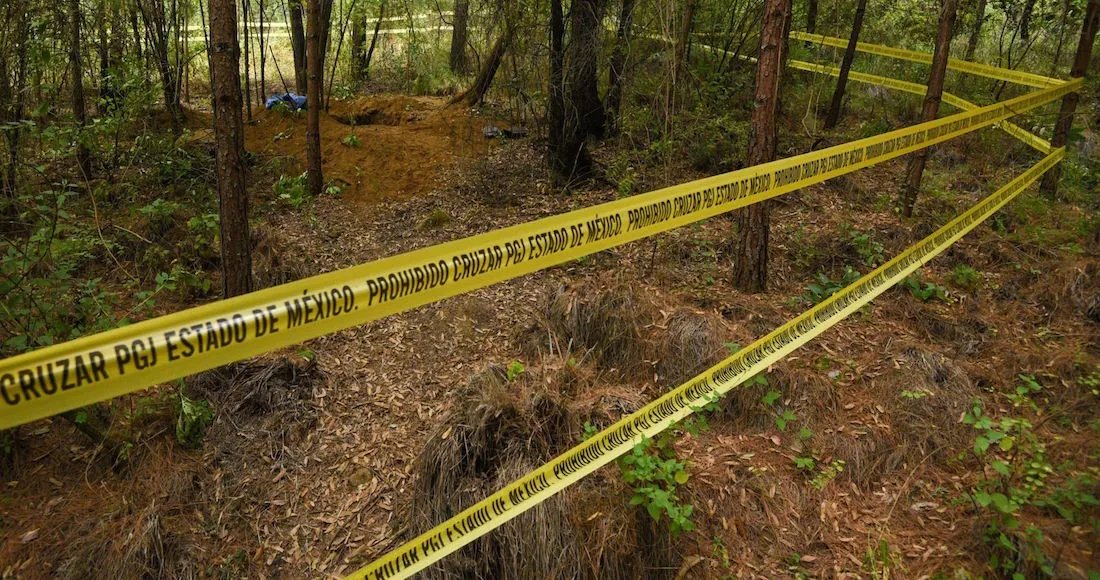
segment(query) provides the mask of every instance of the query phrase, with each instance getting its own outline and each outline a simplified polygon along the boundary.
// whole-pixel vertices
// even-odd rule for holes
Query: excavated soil
[[[343,197],[357,203],[375,203],[382,200],[399,200],[426,193],[440,186],[440,169],[455,166],[458,161],[485,155],[493,141],[484,137],[483,130],[486,125],[501,126],[498,121],[480,116],[461,106],[447,106],[445,98],[394,95],[332,102],[329,111],[320,114],[323,173],[326,182],[341,187]],[[293,113],[276,110],[259,110],[246,130],[246,146],[249,151],[266,156],[280,157],[289,161],[288,172],[300,172],[305,170],[306,130],[306,112]]]

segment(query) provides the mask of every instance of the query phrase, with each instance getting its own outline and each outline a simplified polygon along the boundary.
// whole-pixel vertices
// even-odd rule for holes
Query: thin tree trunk
[[[818,10],[818,0],[807,0],[807,14],[806,31],[812,34],[816,32],[816,25]]]
[[[939,24],[928,86],[924,100],[920,122],[928,122],[936,119],[942,95],[948,60],[952,33],[957,10],[957,0],[943,0],[939,17]],[[903,192],[903,216],[912,217],[913,208],[919,192],[923,174],[931,148],[925,147],[910,155],[907,170],[907,177]]]
[[[827,117],[824,126],[825,130],[831,130],[837,125],[841,112],[842,104],[846,89],[846,85],[851,67],[856,51],[857,45],[861,30],[866,7],[866,0],[858,0],[857,6],[852,29],[847,47],[843,57],[841,67]]]
[[[548,149],[551,174],[557,184],[567,182],[574,164],[575,154],[571,155],[563,150],[565,137],[564,88],[564,45],[565,27],[562,0],[550,0],[550,20],[549,24],[550,44],[549,64]]]
[[[352,23],[352,31],[350,44],[352,75],[353,79],[357,82],[361,82],[363,77],[363,62],[365,54],[366,32],[366,16],[353,18]]]
[[[27,65],[29,25],[29,17],[25,10],[16,10],[16,15],[8,20],[14,24],[15,32],[14,42],[8,45],[7,53],[16,55],[16,67],[14,84],[10,83],[6,56],[0,56],[0,65],[3,69],[0,73],[0,122],[13,122],[17,123],[23,119],[24,112]],[[6,195],[4,217],[13,218],[19,214],[14,200],[16,196],[21,128],[17,125],[3,132],[7,142],[8,159],[3,172],[0,176],[0,189]]]
[[[681,29],[675,47],[673,73],[674,83],[678,82],[682,78],[688,55],[688,48],[697,4],[697,0],[687,0],[682,14]]]
[[[84,128],[86,124],[86,111],[83,81],[81,41],[81,17],[79,0],[70,0],[69,5],[71,28],[70,58],[72,82],[72,105],[74,118],[78,128],[76,143],[76,160],[82,179],[89,179],[92,175],[90,153],[84,141]]]
[[[469,0],[455,0],[449,63],[451,72],[455,74],[465,74],[469,72],[469,63],[466,53],[467,32],[469,5]]]
[[[324,89],[325,73],[324,66],[327,61],[327,56],[329,48],[331,33],[332,10],[334,5],[334,0],[320,0],[320,31],[319,41],[321,64],[321,68],[318,74],[319,81],[323,95]]]
[[[215,123],[217,182],[220,204],[220,224],[223,282],[223,297],[228,298],[252,291],[251,246],[248,219],[248,201],[246,187],[246,170],[244,160],[244,127],[242,119],[242,97],[240,79],[240,51],[237,30],[237,12],[234,0],[210,0],[210,27],[213,74],[212,84]]]
[[[1066,32],[1071,4],[1071,0],[1064,0],[1063,5],[1063,10],[1059,28],[1058,39],[1055,54],[1052,60],[1051,72],[1049,76],[1055,76],[1059,67],[1064,45],[1065,33]]]
[[[362,68],[363,76],[363,80],[367,80],[369,77],[369,71],[371,62],[379,35],[381,23],[385,13],[385,0],[380,5],[379,12],[369,47],[364,59]]]
[[[608,133],[615,133],[618,129],[623,89],[623,80],[626,67],[630,41],[630,30],[632,25],[635,0],[623,0],[616,38],[616,42],[609,64],[609,86],[605,100],[607,116]]]
[[[328,112],[334,83],[336,69],[338,64],[347,27],[355,8],[357,0],[352,0],[346,14],[343,10],[343,2],[341,2],[341,13],[345,14],[343,21],[341,23],[339,36],[336,50],[330,71],[327,89],[325,93],[325,111]]]
[[[975,21],[974,26],[969,36],[965,59],[969,61],[973,59],[976,49],[979,43],[982,27],[984,23],[987,0],[978,0],[975,12]]]
[[[260,28],[259,33],[260,71],[258,102],[262,105],[267,95],[266,78],[266,61],[267,57],[266,34],[266,25],[265,4],[264,0],[259,0],[259,24]]]
[[[1036,0],[1027,0],[1024,4],[1020,19],[1020,39],[1026,42],[1030,39],[1030,21],[1033,13]]]
[[[306,141],[307,155],[307,180],[308,192],[315,197],[321,194],[323,182],[321,155],[319,118],[321,107],[321,92],[323,57],[320,43],[321,37],[321,8],[318,0],[307,0],[306,50],[307,56],[307,137]]]
[[[574,131],[567,131],[567,141],[571,138],[583,139],[589,136],[604,137],[606,130],[605,111],[598,92],[598,72],[597,63],[599,54],[602,16],[607,0],[574,0],[571,8],[570,41],[566,56],[566,85],[569,96],[566,107],[567,124],[575,119],[577,124]]]
[[[300,95],[305,95],[307,91],[307,58],[306,37],[303,25],[303,15],[302,0],[288,0],[290,7],[289,21],[291,32],[291,41],[294,63],[296,92]]]
[[[1082,25],[1081,34],[1074,61],[1070,74],[1070,78],[1080,78],[1085,76],[1089,66],[1094,43],[1100,18],[1100,0],[1089,0]],[[1080,96],[1080,92],[1073,92],[1064,96],[1055,126],[1051,144],[1055,149],[1066,145]],[[1061,164],[1051,168],[1044,176],[1040,186],[1041,191],[1052,198],[1057,194],[1057,188],[1061,173]]]
[[[786,38],[792,6],[790,0],[766,0],[763,11],[760,52],[758,57],[754,106],[751,117],[752,131],[749,143],[747,165],[751,166],[775,160],[778,139],[777,130],[777,117],[779,109],[780,84],[787,43]],[[739,251],[734,268],[734,283],[741,290],[754,293],[766,291],[767,285],[767,271],[770,222],[768,201],[751,205],[738,211],[737,216],[739,239]]]
[[[469,88],[453,97],[449,103],[453,104],[462,103],[468,106],[475,106],[483,100],[491,85],[505,53],[511,43],[514,33],[514,28],[510,23],[506,23],[504,32],[499,36],[494,44],[490,54],[477,76],[474,82]]]
[[[241,15],[243,23],[243,34],[244,40],[243,44],[244,50],[244,94],[243,98],[246,110],[248,122],[252,120],[252,101],[250,55],[250,38],[249,25],[250,19],[249,14],[250,6],[250,0],[241,0]]]

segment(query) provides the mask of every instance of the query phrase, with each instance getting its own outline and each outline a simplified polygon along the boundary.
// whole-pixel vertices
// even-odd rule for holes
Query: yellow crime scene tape
[[[927,87],[918,83],[900,80],[888,77],[855,71],[849,71],[849,79],[855,81],[910,93],[922,95],[926,93]],[[1051,145],[1048,141],[1006,120],[997,124],[1002,130],[1045,155],[1051,151]],[[788,60],[788,66],[800,70],[833,76],[839,76],[840,71],[839,67],[796,60]],[[974,110],[980,106],[950,93],[945,91],[942,94],[942,101],[961,110],[966,111]]]
[[[736,209],[864,168],[1002,121],[1078,90],[1082,81],[1076,80],[984,107],[829,148],[469,237],[190,309],[45,348],[0,361],[0,429],[9,428],[303,341],[536,271]]]
[[[283,347],[542,269],[815,184],[999,122],[1077,90],[1082,80],[1077,80],[984,107],[880,135],[515,226],[341,270],[187,310],[42,349],[0,361],[0,429],[8,428]]]
[[[754,343],[632,414],[619,421],[508,486],[352,574],[348,578],[390,579],[408,577],[533,507],[628,451],[644,437],[652,437],[754,376],[860,308],[925,264],[1011,200],[1064,157],[1064,148],[1058,148],[1019,176],[935,232],[874,271]]]
[[[1026,72],[1007,69],[990,65],[957,59],[949,58],[947,67],[952,70],[1033,87],[1046,88],[1060,85],[1066,81]],[[887,46],[858,42],[856,51],[925,64],[931,64],[933,58],[932,54]],[[800,31],[790,31],[790,38],[840,48],[847,48],[848,40]]]

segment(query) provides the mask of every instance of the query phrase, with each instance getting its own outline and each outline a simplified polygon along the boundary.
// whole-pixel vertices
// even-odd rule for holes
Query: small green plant
[[[808,472],[812,472],[816,466],[816,460],[812,457],[793,457],[793,464],[799,469]]]
[[[895,550],[891,549],[886,539],[880,539],[876,545],[868,547],[863,559],[863,568],[874,580],[886,580],[892,576],[891,570],[901,563],[901,554]]]
[[[342,138],[341,142],[344,146],[357,148],[361,146],[362,144],[359,138],[353,133],[349,133],[349,134]]]
[[[586,441],[594,436],[598,434],[599,430],[596,426],[592,425],[590,421],[585,421],[583,428],[581,442]]]
[[[845,271],[842,277],[838,280],[832,280],[829,276],[822,272],[818,273],[817,278],[817,282],[811,283],[807,286],[808,294],[804,299],[811,304],[815,304],[819,303],[858,280],[861,276],[860,272],[853,269],[849,266],[845,266]]]
[[[655,521],[659,521],[663,515],[667,516],[673,537],[695,528],[691,518],[693,506],[682,501],[677,494],[678,489],[689,480],[686,462],[680,461],[671,445],[672,436],[671,429],[658,434],[656,438],[645,437],[629,452],[617,460],[624,482],[632,487],[634,493],[629,504],[643,506]]]
[[[777,428],[781,431],[786,431],[789,424],[797,420],[797,417],[791,409],[779,409],[777,404],[781,398],[781,394],[777,391],[773,389],[769,389],[762,398],[763,404],[772,411]],[[767,379],[759,375],[749,380],[751,381],[759,377],[764,379],[761,385],[767,385]]]
[[[904,286],[908,289],[911,295],[917,298],[922,302],[927,302],[934,299],[942,300],[946,300],[946,288],[931,282],[925,282],[918,276],[908,276],[904,282]]]
[[[818,474],[811,480],[811,485],[818,489],[822,489],[838,476],[843,470],[845,463],[843,460],[834,460],[832,463],[822,468]]]
[[[1024,526],[1020,518],[1022,510],[1029,505],[1036,505],[1041,502],[1046,479],[1053,473],[1053,469],[1045,457],[1045,445],[1036,434],[1030,421],[1021,417],[1006,417],[996,420],[985,412],[980,401],[974,401],[962,420],[976,431],[973,453],[987,468],[980,472],[993,474],[981,478],[971,490],[969,497],[976,509],[988,519],[983,538],[992,550],[989,562],[991,568],[1007,576],[1022,577],[1018,568],[1019,563],[1028,561],[1036,565],[1048,576],[1053,573],[1053,567],[1041,550],[1042,532],[1033,525]],[[1009,398],[1028,396],[1018,391]],[[1030,393],[1031,385],[1025,385],[1024,390]]]
[[[287,203],[294,209],[298,209],[309,200],[306,181],[307,177],[307,173],[303,173],[296,177],[281,176],[274,186],[276,196],[281,200]]]
[[[181,388],[179,392],[179,405],[176,426],[176,439],[183,447],[191,449],[201,447],[206,430],[213,420],[213,410],[206,401],[199,399],[190,399],[184,394],[181,380]]]
[[[525,371],[524,365],[519,360],[513,360],[508,366],[506,370],[506,376],[508,381],[511,382],[517,380]]]
[[[850,225],[844,224],[842,227],[848,234],[850,244],[854,247],[856,251],[866,266],[874,267],[880,264],[884,261],[884,249],[883,245],[872,238],[870,233],[852,229]]]
[[[949,279],[956,287],[967,290],[973,290],[977,288],[981,281],[980,273],[972,267],[962,264],[957,264],[951,272]]]
[[[901,392],[901,396],[906,399],[913,400],[919,400],[934,394],[932,392],[926,389],[920,389],[918,390],[904,390]]]

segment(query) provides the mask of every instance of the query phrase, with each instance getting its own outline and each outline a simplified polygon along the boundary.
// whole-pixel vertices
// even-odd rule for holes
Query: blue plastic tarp
[[[285,103],[292,109],[305,109],[307,100],[306,96],[301,96],[294,93],[285,93],[283,94],[273,95],[265,101],[265,108],[270,109],[280,102]]]

